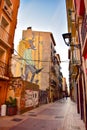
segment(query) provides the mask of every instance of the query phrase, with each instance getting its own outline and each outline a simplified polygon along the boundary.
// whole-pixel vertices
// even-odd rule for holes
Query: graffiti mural
[[[25,107],[32,107],[33,106],[34,107],[38,105],[38,91],[29,90],[25,90]]]
[[[28,75],[30,71],[32,75],[31,74],[30,82],[34,82],[33,81],[36,73],[37,74],[41,72],[43,68],[37,69],[35,65],[35,63],[32,57],[32,51],[35,51],[36,49],[36,48],[33,43],[33,40],[29,39],[23,39],[23,41],[26,45],[26,47],[23,53],[23,57],[21,69],[21,77],[22,79],[27,81],[28,79]],[[23,67],[25,63],[25,67],[24,74],[23,73]]]

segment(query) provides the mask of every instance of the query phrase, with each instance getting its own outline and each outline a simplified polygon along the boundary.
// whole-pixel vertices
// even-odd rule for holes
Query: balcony
[[[62,82],[62,77],[60,75],[58,78],[59,82]]]
[[[77,59],[73,59],[71,62],[72,65],[80,65],[81,63],[82,62],[78,59],[77,61]]]
[[[57,86],[56,82],[52,79],[51,78],[50,84],[51,86],[56,87]]]
[[[53,63],[55,63],[54,56],[51,56],[51,59]]]
[[[4,46],[11,47],[10,44],[12,40],[12,36],[10,35],[9,34],[0,24],[0,41],[1,41],[6,45]]]
[[[0,62],[0,79],[8,79],[6,80],[10,79],[8,77],[8,65],[1,61]]]
[[[51,69],[52,73],[56,74],[56,72],[54,66],[51,66]]]
[[[69,74],[69,77],[72,79],[77,79],[77,77],[79,73],[78,65],[76,65],[72,64]]]
[[[5,1],[4,4],[3,9],[10,19],[12,19],[12,10]]]
[[[85,15],[82,23],[81,32],[82,42],[83,46],[85,41],[87,29],[87,15]]]

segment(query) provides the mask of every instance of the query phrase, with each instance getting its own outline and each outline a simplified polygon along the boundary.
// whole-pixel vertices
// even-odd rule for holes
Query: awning
[[[85,59],[87,59],[87,52],[84,56]]]
[[[83,54],[82,54],[85,59],[87,59],[87,38],[86,41],[84,44],[85,44],[84,47]]]
[[[74,0],[75,4],[76,11],[78,16],[84,16],[85,10],[84,0]]]

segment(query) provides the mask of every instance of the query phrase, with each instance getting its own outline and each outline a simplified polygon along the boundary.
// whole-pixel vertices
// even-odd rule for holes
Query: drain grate
[[[18,118],[15,118],[11,120],[14,121],[18,122],[22,120],[23,119]]]
[[[55,118],[64,118],[64,116],[55,116]]]
[[[33,116],[36,117],[38,115],[34,114],[29,114],[29,116]]]
[[[72,129],[77,130],[81,130],[79,126],[72,126],[71,125]]]
[[[23,114],[22,114],[21,116],[27,116]]]
[[[41,126],[41,128],[45,128],[45,126]]]
[[[31,113],[36,113],[34,112],[28,112]]]

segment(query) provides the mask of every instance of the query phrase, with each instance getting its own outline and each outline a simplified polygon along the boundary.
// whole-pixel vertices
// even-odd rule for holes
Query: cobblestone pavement
[[[77,114],[76,104],[73,102],[68,98],[67,100],[65,99],[60,100],[53,103],[48,103],[50,104],[43,105],[37,108],[27,112],[21,115],[12,116],[8,117],[9,116],[4,117],[0,117],[0,130],[85,130],[85,125],[83,121],[81,119],[79,114]]]

